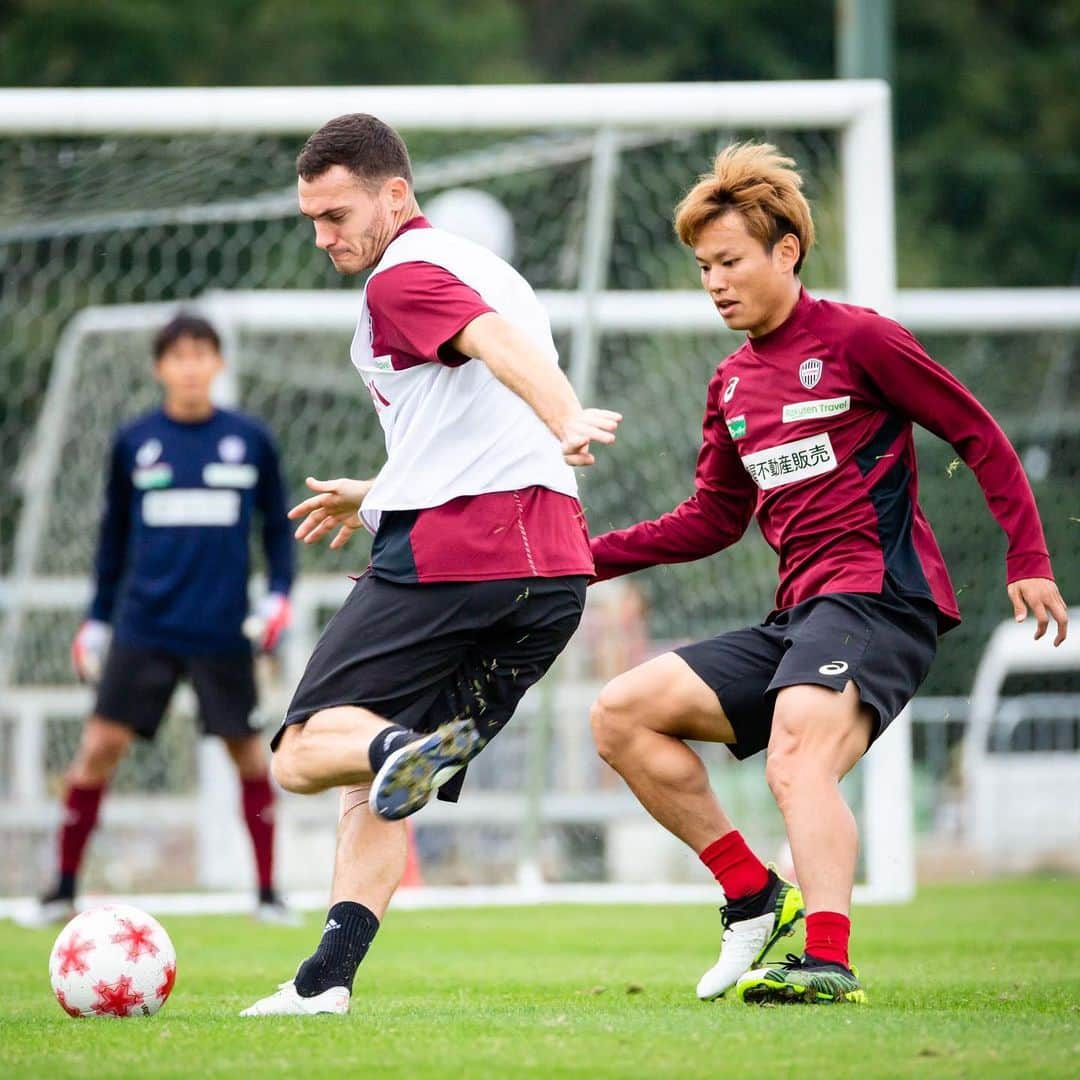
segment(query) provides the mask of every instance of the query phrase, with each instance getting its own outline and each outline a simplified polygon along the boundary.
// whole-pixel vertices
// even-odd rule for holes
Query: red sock
[[[69,785],[64,802],[64,817],[59,836],[59,858],[61,874],[74,877],[78,873],[87,842],[97,822],[101,802],[106,786],[84,787]]]
[[[272,888],[274,822],[274,793],[267,776],[241,780],[243,812],[253,847],[259,886],[262,891]]]
[[[763,889],[768,883],[768,871],[764,864],[755,856],[737,830],[732,830],[719,838],[701,852],[699,857],[723,888],[726,897],[729,901],[750,895]]]
[[[840,964],[849,968],[848,949],[851,925],[849,917],[836,912],[824,911],[809,914],[806,918],[806,933],[805,952],[820,960]]]

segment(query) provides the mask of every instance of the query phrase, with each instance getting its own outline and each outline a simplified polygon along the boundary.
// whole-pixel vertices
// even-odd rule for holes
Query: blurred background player
[[[619,676],[605,687],[591,713],[597,747],[657,821],[695,850],[726,892],[722,954],[698,984],[698,996],[711,1000],[734,985],[745,1002],[863,1001],[863,991],[848,959],[850,901],[856,866],[857,828],[838,784],[915,694],[936,653],[938,635],[959,624],[958,605],[941,553],[918,504],[913,422],[948,441],[972,470],[1008,540],[1005,581],[1017,620],[1033,609],[1041,638],[1051,618],[1059,625],[1055,645],[1065,640],[1067,611],[1056,585],[1035,500],[1018,456],[994,419],[956,378],[930,358],[908,330],[868,309],[814,299],[802,288],[798,274],[814,240],[813,221],[793,162],[768,145],[743,144],[726,148],[678,206],[675,230],[697,259],[703,284],[729,329],[747,332],[745,344],[721,362],[709,385],[694,495],[665,516],[593,538],[597,580],[652,566],[704,558],[739,540],[754,517],[781,561],[776,608],[763,623],[668,652]],[[756,858],[715,798],[702,761],[684,740],[724,742],[740,760],[767,748],[766,779],[782,814],[802,894]],[[805,954],[755,970],[769,948],[803,916],[808,920]]]
[[[316,242],[343,275],[369,270],[351,353],[383,426],[388,458],[374,480],[307,481],[316,494],[294,508],[300,538],[312,543],[336,531],[330,546],[339,548],[362,523],[374,531],[371,565],[327,626],[309,661],[276,739],[273,772],[287,790],[308,794],[340,786],[341,808],[330,906],[319,947],[277,991],[244,1011],[245,1016],[347,1012],[357,967],[367,952],[405,869],[405,818],[435,794],[456,802],[465,764],[507,724],[523,694],[547,671],[579,624],[592,563],[573,465],[591,465],[590,441],[613,442],[619,414],[582,408],[559,363],[547,315],[529,285],[511,266],[482,246],[430,226],[416,202],[408,152],[398,133],[373,116],[353,113],[331,121],[309,138],[297,161],[300,210],[314,222]]]
[[[241,784],[243,816],[250,834],[258,877],[257,916],[267,921],[292,921],[273,885],[274,800],[263,743],[252,720],[257,703],[253,650],[271,652],[291,618],[288,597],[294,574],[294,554],[277,451],[270,433],[257,420],[213,404],[210,388],[224,367],[218,334],[206,320],[182,312],[158,332],[153,344],[154,374],[163,391],[162,407],[120,427],[113,442],[96,565],[96,589],[89,613],[72,643],[72,661],[80,680],[97,684],[97,699],[66,777],[56,885],[40,903],[34,922],[65,921],[73,913],[79,869],[107,786],[135,737],[154,738],[178,682],[187,678],[195,691],[203,731],[223,739]],[[269,591],[254,614],[248,615],[250,536],[255,511],[260,512]]]

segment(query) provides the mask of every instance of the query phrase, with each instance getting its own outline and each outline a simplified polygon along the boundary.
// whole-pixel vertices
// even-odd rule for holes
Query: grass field
[[[313,915],[303,929],[263,928],[239,918],[172,918],[165,921],[179,953],[177,988],[162,1013],[148,1020],[71,1020],[51,997],[46,968],[53,932],[28,932],[0,922],[0,951],[6,972],[0,987],[0,1078],[91,1078],[344,1077],[355,1071],[387,1077],[721,1077],[781,1072],[820,1076],[1045,1077],[1080,1076],[1080,881],[1046,878],[987,885],[925,888],[910,907],[866,907],[856,913],[855,955],[871,999],[868,1007],[762,1008],[696,1001],[693,990],[698,975],[714,958],[721,926],[714,910],[684,907],[558,907],[393,914],[358,975],[351,1016],[241,1020],[236,1012],[288,976],[316,939],[320,920]]]

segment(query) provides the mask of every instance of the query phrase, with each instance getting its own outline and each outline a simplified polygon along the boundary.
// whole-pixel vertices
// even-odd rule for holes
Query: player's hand
[[[590,443],[594,441],[609,445],[615,441],[615,432],[622,419],[621,414],[608,410],[592,408],[581,410],[568,421],[564,427],[561,443],[561,448],[565,462],[572,466],[589,466],[596,461],[590,450]]]
[[[260,653],[269,654],[275,651],[282,637],[291,623],[291,606],[287,596],[280,593],[270,593],[265,596],[259,604],[257,610],[246,618],[243,625],[244,633]]]
[[[303,518],[294,535],[306,544],[316,543],[337,528],[337,532],[329,544],[332,549],[341,548],[355,531],[363,527],[358,515],[361,505],[374,484],[373,480],[358,480],[346,478],[324,481],[309,476],[305,482],[311,490],[318,493],[293,507],[287,515],[292,520]]]
[[[79,681],[95,685],[100,679],[111,636],[109,624],[91,619],[83,622],[73,640],[71,647],[71,659],[73,668]]]
[[[1051,617],[1057,625],[1057,633],[1053,643],[1055,647],[1065,641],[1067,635],[1068,613],[1066,605],[1055,582],[1045,578],[1027,578],[1015,581],[1007,586],[1008,595],[1013,606],[1016,622],[1023,622],[1027,616],[1029,607],[1037,622],[1037,627],[1034,636],[1035,640],[1043,638]]]

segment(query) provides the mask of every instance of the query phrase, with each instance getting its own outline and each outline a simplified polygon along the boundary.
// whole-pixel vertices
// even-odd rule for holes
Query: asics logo
[[[848,663],[841,661],[833,661],[819,667],[819,673],[823,675],[840,675],[848,671]]]

